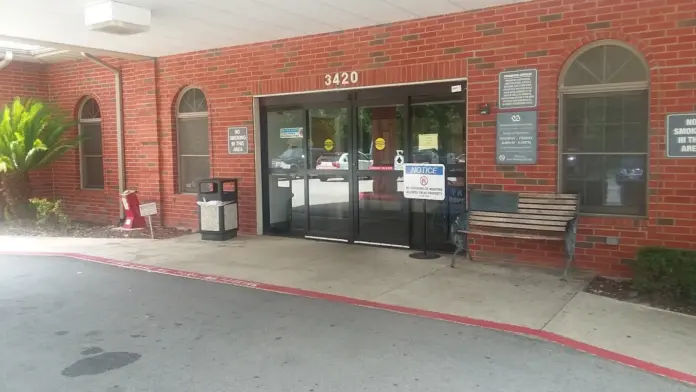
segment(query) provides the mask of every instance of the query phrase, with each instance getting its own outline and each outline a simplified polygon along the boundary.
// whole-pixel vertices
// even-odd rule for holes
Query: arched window
[[[97,102],[94,98],[86,98],[80,107],[78,126],[81,139],[80,148],[81,186],[86,189],[104,189],[103,155],[102,150],[102,120],[99,106]]]
[[[201,90],[194,88],[183,90],[177,105],[177,115],[178,176],[179,188],[180,193],[195,193],[198,180],[210,176],[210,167],[208,121],[208,110],[206,98]]]
[[[581,197],[581,212],[594,214],[631,215],[646,216],[649,118],[649,69],[642,57],[632,49],[621,43],[612,41],[599,41],[585,47],[569,60],[561,74],[560,83],[560,153],[559,184],[563,193],[578,193]]]

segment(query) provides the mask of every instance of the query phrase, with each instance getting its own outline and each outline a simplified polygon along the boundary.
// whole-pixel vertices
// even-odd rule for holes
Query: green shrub
[[[70,222],[68,216],[62,211],[62,201],[60,200],[53,201],[45,198],[33,198],[29,200],[36,211],[37,224],[42,226],[63,227],[67,227]]]
[[[696,302],[696,251],[673,249],[661,247],[646,247],[639,250],[634,267],[634,277],[633,284],[635,289],[642,293],[657,294],[664,297],[681,300]]]

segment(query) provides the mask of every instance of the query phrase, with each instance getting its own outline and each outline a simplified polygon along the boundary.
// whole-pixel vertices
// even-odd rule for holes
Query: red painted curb
[[[0,251],[0,255],[43,256],[55,256],[72,258],[129,269],[226,284],[309,298],[319,299],[427,318],[434,319],[532,337],[551,342],[615,362],[678,381],[696,385],[696,375],[675,370],[575,340],[553,333],[528,327],[425,310],[364,300],[332,294],[231,278],[227,277],[190,272],[162,267],[158,267],[75,253],[47,252],[16,252]]]

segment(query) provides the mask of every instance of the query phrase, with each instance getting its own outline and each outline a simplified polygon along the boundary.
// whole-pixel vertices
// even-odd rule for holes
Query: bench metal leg
[[[562,279],[564,281],[568,281],[569,270],[570,270],[574,257],[568,257],[566,258],[565,267],[563,272]]]
[[[565,237],[564,247],[566,258],[566,262],[562,278],[563,282],[568,280],[569,271],[574,260],[575,254],[575,246],[577,234],[577,217],[568,223],[567,230]]]
[[[456,248],[451,260],[450,267],[453,268],[455,267],[456,257],[461,252],[465,252],[470,261],[471,259],[468,249],[468,240],[466,234],[456,234],[454,237],[454,244]]]
[[[452,257],[450,265],[450,268],[454,268],[455,266],[455,264],[456,258],[458,254],[462,249],[461,249],[458,247],[457,247]]]

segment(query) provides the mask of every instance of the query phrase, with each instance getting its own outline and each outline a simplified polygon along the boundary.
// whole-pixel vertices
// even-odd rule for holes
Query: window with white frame
[[[649,133],[649,69],[642,57],[636,51],[620,42],[610,41],[598,41],[583,48],[566,64],[560,79],[560,185],[562,193],[578,193],[581,198],[581,212],[593,214],[626,215],[645,216],[647,212],[647,180]]]
[[[206,98],[202,91],[196,88],[190,88],[183,91],[179,98],[176,115],[177,119],[178,172],[179,192],[184,193],[196,193],[197,181],[210,176],[210,165],[208,119],[208,108]]]
[[[78,126],[80,137],[80,154],[81,184],[82,188],[89,189],[104,189],[103,153],[102,148],[102,119],[100,109],[97,101],[93,98],[88,98],[80,105]]]

